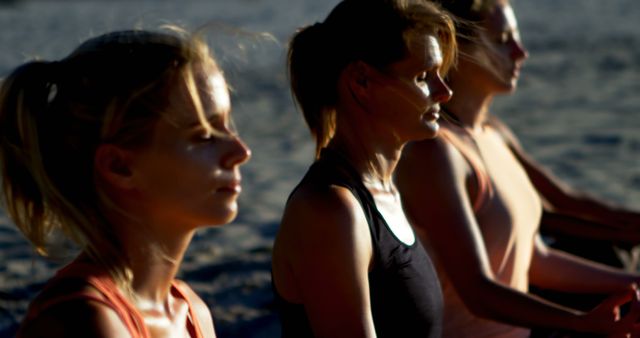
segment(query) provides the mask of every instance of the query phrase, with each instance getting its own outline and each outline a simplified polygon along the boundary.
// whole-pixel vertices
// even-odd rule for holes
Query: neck
[[[466,81],[454,81],[452,84],[452,89],[454,93],[451,100],[444,106],[445,110],[455,116],[462,127],[472,130],[472,131],[481,130],[488,117],[489,109],[493,99],[493,94],[484,92],[470,87]]]
[[[365,128],[364,123],[360,124],[348,124],[342,121],[338,121],[335,135],[331,141],[329,147],[345,156],[350,163],[361,176],[365,183],[380,186],[385,190],[391,190],[392,184],[392,175],[399,160],[404,143],[395,141],[392,137],[386,139],[379,136],[389,132],[387,127],[387,131],[376,132],[371,128]]]
[[[132,286],[135,294],[139,301],[151,304],[165,304],[181,262],[187,247],[190,242],[192,234],[175,240],[170,243],[159,243],[154,247],[148,245],[142,250],[131,247],[128,252],[134,252],[129,256],[134,277]]]
[[[165,224],[160,226],[158,222],[150,221],[145,223],[129,222],[117,227],[124,251],[127,255],[133,275],[132,288],[134,301],[139,310],[165,310],[170,300],[170,290],[186,250],[196,230],[188,230],[174,231],[170,233],[165,229],[175,229],[177,227]],[[157,229],[164,229],[164,234]]]

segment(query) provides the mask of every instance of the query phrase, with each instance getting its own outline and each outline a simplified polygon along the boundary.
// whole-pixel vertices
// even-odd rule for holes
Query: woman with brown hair
[[[283,337],[439,337],[441,333],[442,308],[440,287],[429,258],[404,215],[397,191],[391,177],[405,142],[436,136],[440,103],[447,101],[452,94],[441,78],[454,60],[456,50],[453,22],[434,5],[423,1],[345,0],[337,5],[323,22],[303,28],[293,36],[289,49],[289,69],[293,94],[316,141],[316,160],[288,200],[273,251],[273,281],[281,316]]]

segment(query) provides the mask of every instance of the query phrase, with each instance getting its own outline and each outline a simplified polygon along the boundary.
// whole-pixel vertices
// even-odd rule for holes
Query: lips
[[[423,116],[423,119],[426,121],[433,122],[437,121],[440,117],[439,110],[440,112],[440,108],[438,107],[437,107],[429,109]]]
[[[512,77],[519,77],[522,66],[521,64],[517,65],[516,65],[511,72]]]
[[[216,190],[217,192],[239,194],[242,190],[241,186],[241,182],[238,178],[238,180],[234,180],[229,182],[228,183],[221,186]]]

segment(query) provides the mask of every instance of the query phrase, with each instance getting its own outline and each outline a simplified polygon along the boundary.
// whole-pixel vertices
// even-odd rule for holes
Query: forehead
[[[407,40],[407,45],[408,53],[406,57],[392,66],[393,68],[428,69],[442,65],[443,59],[442,53],[439,41],[435,36],[419,34],[410,36]]]
[[[486,25],[489,30],[494,32],[513,31],[517,30],[518,26],[514,11],[510,4],[506,2],[498,2],[488,14],[487,18]]]
[[[206,111],[208,110],[213,114],[226,114],[230,109],[230,101],[228,89],[226,81],[223,75],[218,69],[205,74],[205,78],[203,82],[206,83],[202,89],[205,92],[200,94],[206,102],[202,102]],[[211,109],[206,109],[207,102],[211,105]]]
[[[186,71],[185,74],[172,94],[171,104],[171,119],[175,120],[179,125],[190,125],[219,116],[223,116],[228,114],[231,108],[229,94],[227,84],[221,71],[214,65],[194,65],[191,69]],[[191,71],[191,76],[187,73]]]

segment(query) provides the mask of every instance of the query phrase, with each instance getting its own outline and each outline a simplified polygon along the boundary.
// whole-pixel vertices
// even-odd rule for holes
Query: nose
[[[435,77],[431,87],[432,98],[435,102],[442,103],[448,102],[452,98],[453,92],[440,75],[439,76]]]
[[[228,140],[229,144],[228,150],[225,155],[222,159],[222,165],[226,168],[232,169],[236,166],[241,165],[245,163],[250,159],[251,155],[251,151],[248,146],[244,143],[240,137],[235,135]]]
[[[526,60],[528,58],[529,54],[522,42],[514,39],[513,41],[512,39],[511,55],[512,59],[516,61]]]

